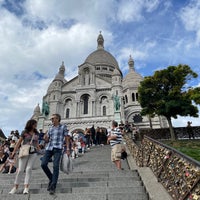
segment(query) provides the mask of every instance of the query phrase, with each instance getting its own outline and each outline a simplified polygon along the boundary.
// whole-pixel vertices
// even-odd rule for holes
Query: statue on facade
[[[43,102],[42,110],[42,114],[44,114],[46,116],[50,115],[49,114],[49,106],[47,102]]]
[[[85,74],[85,85],[89,85],[90,83],[90,76],[89,71],[86,71]]]
[[[118,95],[114,95],[113,98],[114,102],[114,106],[115,110],[116,111],[120,110],[120,99]]]

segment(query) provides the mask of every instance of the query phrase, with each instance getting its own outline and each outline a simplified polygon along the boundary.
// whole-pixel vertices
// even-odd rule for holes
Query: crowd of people
[[[71,141],[71,155],[73,159],[78,158],[79,154],[83,154],[93,146],[100,145],[105,145],[107,141],[107,130],[103,130],[102,128],[98,127],[95,129],[93,125],[91,128],[86,128],[84,133],[78,133],[77,131],[70,135],[72,140]],[[6,141],[0,144],[0,172],[2,173],[6,173],[10,174],[11,173],[15,173],[17,168],[17,152],[14,154],[16,154],[12,159],[10,158],[15,147],[20,137],[19,131],[17,130],[15,131],[11,131],[11,132]],[[44,136],[45,134],[41,128],[37,133],[38,135],[38,142],[41,150],[45,148],[45,143]]]
[[[16,158],[12,158],[12,153],[14,149],[15,145],[17,142],[19,138],[19,134],[18,130],[14,131],[11,131],[10,135],[9,135],[7,140],[1,144],[0,145],[0,171],[1,173],[5,173],[9,174],[17,172],[16,171]]]
[[[94,126],[85,129],[84,133],[77,132],[70,133],[66,126],[60,123],[61,118],[59,114],[55,114],[51,116],[52,125],[45,134],[42,129],[37,130],[37,121],[32,119],[27,121],[26,126],[20,135],[18,131],[12,131],[5,142],[0,145],[0,172],[9,174],[14,173],[16,174],[13,187],[9,193],[14,194],[17,192],[20,182],[22,174],[25,173],[23,194],[28,194],[33,166],[38,153],[43,155],[41,158],[41,167],[49,180],[48,188],[49,194],[54,194],[55,192],[59,174],[59,164],[63,152],[65,153],[73,159],[78,158],[80,154],[82,155],[94,146],[103,146],[106,144],[110,144],[111,148],[111,161],[113,161],[118,169],[121,169],[121,153],[124,152],[126,153],[124,148],[120,145],[122,141],[122,135],[127,132],[132,131],[128,124],[118,126],[117,122],[113,121],[110,128],[109,126],[107,129],[99,127],[95,128]],[[32,143],[34,150],[29,156],[20,158],[17,156],[21,146]],[[52,172],[48,166],[48,162],[53,162]],[[120,155],[116,156],[118,152]]]

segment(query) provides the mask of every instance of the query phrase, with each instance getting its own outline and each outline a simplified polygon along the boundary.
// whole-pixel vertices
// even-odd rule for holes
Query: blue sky
[[[0,42],[1,46],[0,51],[0,108],[2,115],[0,122],[0,127],[7,136],[11,130],[17,130],[22,131],[26,122],[32,115],[33,111],[37,104],[42,104],[42,98],[46,93],[48,86],[51,82],[58,71],[63,60],[66,68],[66,79],[68,80],[77,75],[79,65],[83,63],[89,54],[96,50],[97,46],[96,38],[101,30],[105,41],[103,47],[114,56],[115,56],[124,75],[128,72],[128,57],[132,55],[135,62],[135,70],[143,76],[152,76],[155,70],[163,69],[171,65],[186,64],[190,66],[196,73],[200,74],[200,70],[199,66],[200,60],[199,54],[200,50],[200,0],[87,0],[47,0],[24,0],[0,0]],[[192,120],[194,125],[199,125],[199,118],[180,118],[172,121],[175,127],[186,125],[187,120]],[[188,83],[192,86],[200,86],[200,77]]]

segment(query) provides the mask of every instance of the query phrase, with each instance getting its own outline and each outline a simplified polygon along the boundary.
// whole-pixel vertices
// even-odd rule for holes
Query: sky
[[[59,68],[63,61],[66,69],[65,74],[66,81],[78,75],[78,66],[83,64],[88,55],[97,49],[97,38],[101,30],[104,40],[104,49],[109,52],[116,58],[124,77],[128,71],[128,61],[130,54],[135,61],[135,71],[143,76],[152,76],[156,70],[160,70],[166,68],[171,65],[186,64],[190,66],[192,70],[199,75],[200,53],[200,0],[90,0],[0,0],[0,108],[2,115],[0,119],[0,127],[6,136],[10,135],[11,130],[17,130],[22,131],[27,121],[33,114],[34,109],[39,104],[41,108],[43,96],[46,94],[48,87],[58,72]],[[178,119],[172,119],[174,127],[186,126],[187,121],[191,120],[194,126],[199,126],[200,122],[199,118],[184,117],[178,117]],[[193,87],[200,86],[200,77],[199,77],[187,83]]]

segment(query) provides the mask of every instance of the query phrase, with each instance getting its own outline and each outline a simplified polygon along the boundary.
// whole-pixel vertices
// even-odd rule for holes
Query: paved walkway
[[[158,182],[156,181],[151,172],[144,168],[142,169],[137,168],[131,156],[128,156],[128,162],[123,160],[122,163],[123,170],[117,170],[113,163],[110,160],[110,145],[106,145],[102,147],[97,145],[83,155],[74,160],[74,168],[73,172],[67,175],[60,171],[59,181],[55,195],[49,195],[46,189],[47,188],[48,180],[40,168],[40,155],[35,164],[32,177],[32,182],[30,188],[30,194],[26,195],[22,195],[23,185],[20,186],[18,194],[11,195],[7,194],[13,185],[15,174],[0,174],[0,199],[3,200],[50,200],[54,199],[59,200],[121,200],[146,200],[150,199],[155,200],[166,200],[170,199],[166,192]],[[51,162],[49,166],[53,166]]]

